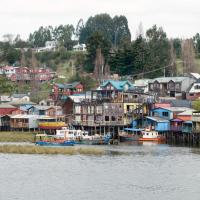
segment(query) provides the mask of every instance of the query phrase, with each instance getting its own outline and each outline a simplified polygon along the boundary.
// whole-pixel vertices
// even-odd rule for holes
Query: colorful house
[[[127,90],[132,88],[133,86],[133,84],[129,81],[122,81],[112,80],[108,80],[106,81],[101,85],[100,85],[99,89],[104,90],[114,90],[123,91],[127,91]]]
[[[33,129],[37,129],[38,127],[38,122],[39,116],[37,115],[24,115],[18,114],[20,115],[15,115],[10,117],[11,121],[10,122],[11,129],[16,130],[21,130],[26,129],[24,130]]]
[[[150,128],[152,130],[159,131],[157,132],[162,132],[169,131],[170,129],[170,124],[169,120],[158,117],[148,116],[147,118],[146,116],[145,128]]]
[[[54,85],[52,91],[52,92],[51,96],[53,100],[63,100],[67,98],[69,96],[75,94],[82,93],[83,91],[83,85],[79,82],[73,82],[73,83],[57,84],[59,83],[55,84]]]
[[[11,114],[14,110],[18,109],[14,106],[6,103],[2,104],[0,104],[0,113],[1,117],[3,115]]]

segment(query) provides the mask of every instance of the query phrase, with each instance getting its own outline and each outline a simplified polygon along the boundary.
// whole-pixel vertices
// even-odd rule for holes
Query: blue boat
[[[75,142],[70,140],[71,141],[64,141],[60,142],[59,140],[59,142],[55,141],[38,141],[35,143],[36,145],[45,146],[74,146],[75,144]]]

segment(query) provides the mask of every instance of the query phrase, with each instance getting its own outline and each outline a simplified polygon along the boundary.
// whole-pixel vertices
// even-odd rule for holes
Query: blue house
[[[169,131],[170,129],[170,124],[169,120],[158,117],[146,117],[146,126],[150,127],[153,130],[160,132]]]
[[[126,91],[132,88],[133,86],[133,84],[129,81],[125,80],[127,81],[110,80],[108,80],[104,82],[100,87],[100,89],[111,90]]]
[[[151,111],[151,116],[154,117],[158,117],[164,119],[169,120],[173,119],[173,111],[169,109],[165,108],[156,108]]]

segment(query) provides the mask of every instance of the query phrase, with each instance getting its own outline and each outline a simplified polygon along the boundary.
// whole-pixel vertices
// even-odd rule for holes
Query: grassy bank
[[[89,155],[103,155],[106,153],[105,150],[92,147],[79,148],[75,147],[68,147],[64,148],[58,147],[47,147],[24,145],[0,145],[0,153],[5,153],[24,154],[53,154],[72,155],[78,154]]]
[[[0,142],[34,142],[34,138],[36,133],[28,132],[0,132]]]

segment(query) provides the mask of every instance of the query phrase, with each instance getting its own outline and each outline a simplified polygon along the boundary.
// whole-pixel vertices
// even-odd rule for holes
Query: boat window
[[[146,133],[146,135],[149,135],[149,133]]]

